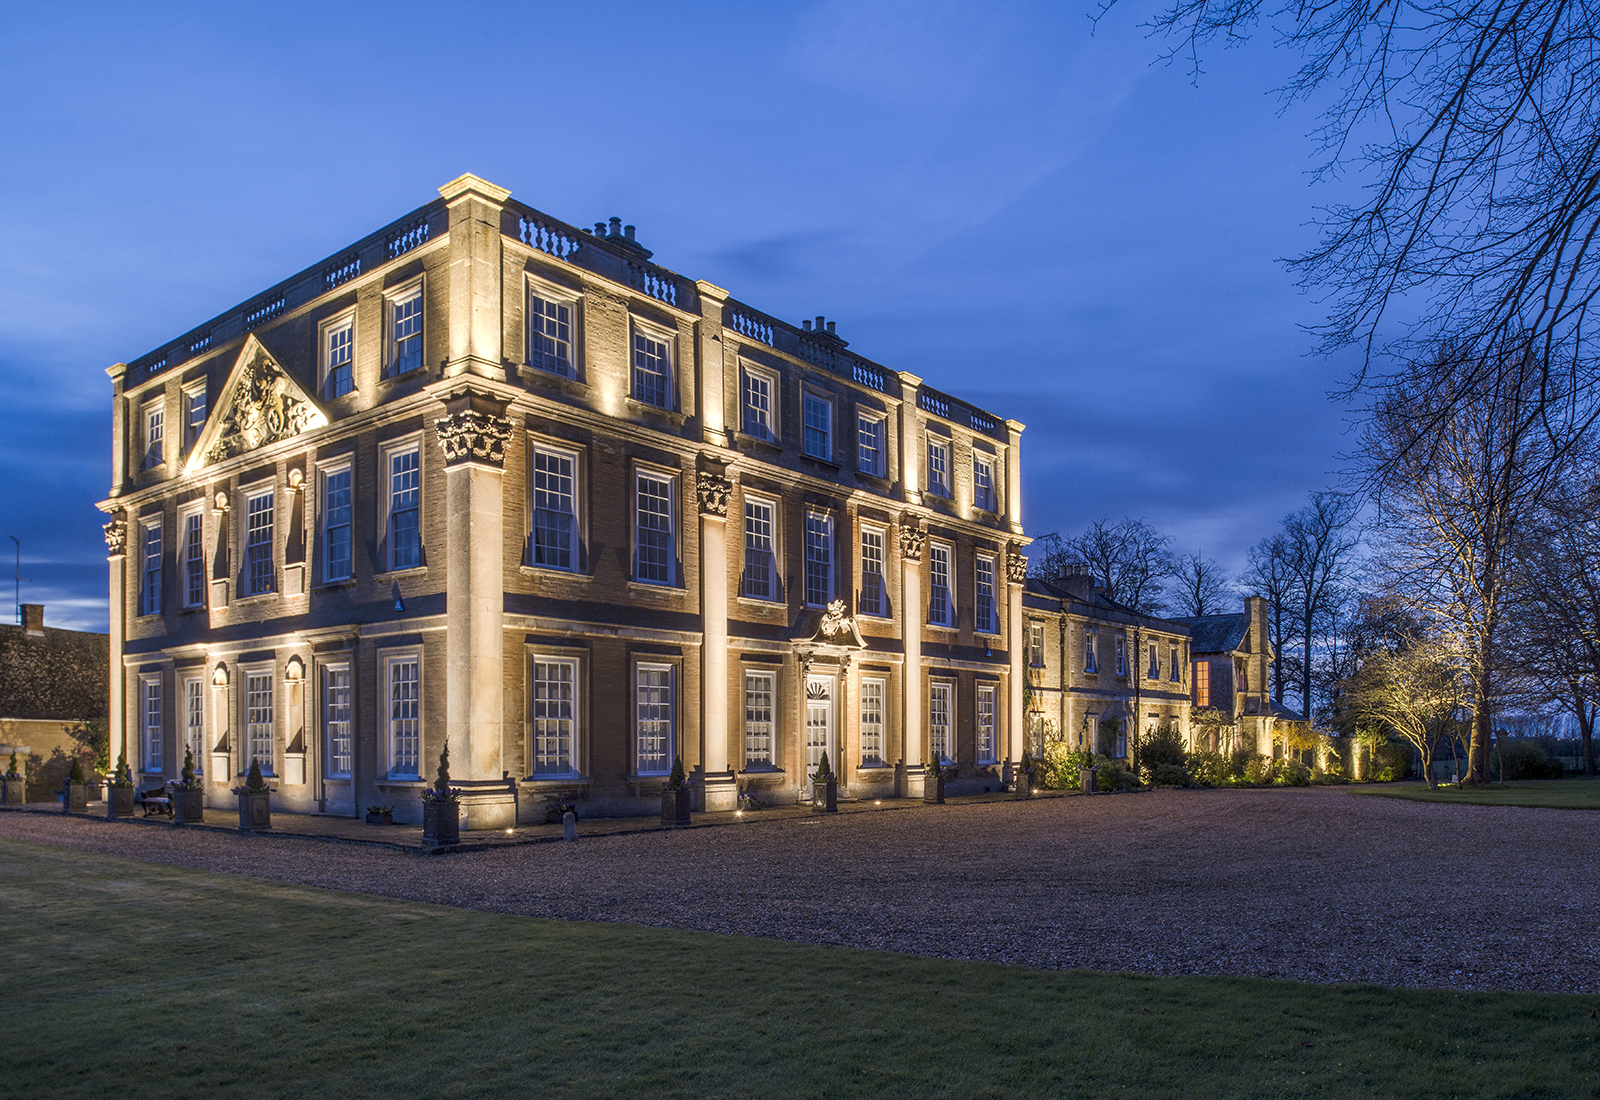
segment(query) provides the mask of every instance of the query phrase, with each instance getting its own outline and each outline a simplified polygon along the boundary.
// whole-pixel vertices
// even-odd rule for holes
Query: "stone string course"
[[[1591,861],[1600,837],[1600,812],[1420,804],[1316,788],[1307,790],[1179,792],[930,807],[581,840],[432,858],[375,848],[169,829],[138,829],[37,814],[0,814],[0,836],[223,872],[536,917],[615,921],[1032,966],[1170,974],[1248,975],[1329,983],[1600,993],[1600,888]]]

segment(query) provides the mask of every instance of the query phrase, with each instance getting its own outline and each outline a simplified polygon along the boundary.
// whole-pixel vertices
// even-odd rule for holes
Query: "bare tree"
[[[1284,564],[1289,574],[1291,599],[1295,607],[1301,651],[1299,695],[1305,718],[1312,718],[1313,649],[1315,640],[1338,601],[1348,580],[1359,538],[1353,526],[1359,503],[1348,495],[1325,491],[1313,493],[1309,504],[1284,519]]]
[[[1562,466],[1587,436],[1595,414],[1575,383],[1545,369],[1532,346],[1495,356],[1490,364],[1449,349],[1392,381],[1375,403],[1362,441],[1377,505],[1382,573],[1386,586],[1425,620],[1430,631],[1465,656],[1475,711],[1469,753],[1469,782],[1487,782],[1487,753],[1502,662],[1500,643],[1512,562],[1509,545],[1517,530],[1535,519]]]
[[[1600,512],[1600,483],[1590,481],[1584,488],[1570,482],[1553,489],[1537,521],[1515,532],[1512,548],[1516,562],[1506,652],[1513,667],[1539,686],[1542,699],[1559,703],[1578,723],[1585,775],[1597,774],[1593,740],[1600,703]]]
[[[1302,55],[1302,67],[1283,91],[1288,101],[1334,90],[1315,137],[1323,149],[1322,175],[1336,176],[1364,166],[1371,182],[1365,202],[1325,209],[1321,245],[1294,262],[1303,284],[1326,290],[1335,305],[1322,334],[1325,349],[1358,343],[1370,362],[1386,320],[1412,321],[1397,348],[1404,360],[1448,337],[1470,353],[1448,382],[1456,389],[1438,405],[1443,416],[1463,402],[1504,355],[1533,350],[1531,362],[1540,372],[1575,365],[1588,386],[1596,359],[1593,332],[1583,323],[1600,287],[1600,85],[1600,13],[1594,0],[1527,0],[1512,4],[1426,4],[1415,0],[1264,3],[1260,0],[1175,0],[1153,25],[1181,42],[1172,52],[1189,52],[1198,75],[1201,43],[1246,39],[1265,15],[1284,44]],[[1352,390],[1366,383],[1365,368],[1352,381]]]
[[[1103,585],[1107,598],[1144,613],[1159,611],[1162,582],[1173,573],[1175,565],[1168,547],[1171,541],[1142,520],[1127,518],[1114,524],[1104,517],[1075,538],[1064,539],[1057,533],[1039,537],[1046,549],[1038,557],[1037,575],[1050,581],[1077,572],[1087,572]]]
[[[1191,553],[1178,557],[1169,591],[1171,595],[1169,606],[1173,613],[1182,616],[1205,616],[1223,612],[1231,581],[1228,573],[1213,559],[1204,558],[1200,553]]]

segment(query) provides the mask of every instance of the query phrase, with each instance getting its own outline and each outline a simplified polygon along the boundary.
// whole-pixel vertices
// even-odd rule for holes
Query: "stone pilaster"
[[[1007,419],[1005,423],[1008,431],[1008,443],[1006,461],[1006,482],[1004,486],[1008,524],[1013,534],[1021,535],[1023,531],[1021,516],[1022,508],[1020,457],[1020,438],[1025,426],[1016,420]]]
[[[126,671],[123,662],[128,592],[126,588],[126,549],[128,526],[123,512],[119,509],[103,527],[108,554],[109,596],[108,740],[111,761],[114,766],[121,752],[136,768],[140,762],[135,745],[128,744],[127,735],[125,692]]]
[[[704,786],[704,812],[730,811],[737,808],[737,780],[730,769],[728,651],[728,580],[726,530],[731,481],[721,470],[701,470],[698,477],[702,633],[701,680]]]
[[[921,580],[921,565],[926,536],[915,517],[902,516],[899,526],[899,545],[902,567],[901,617],[904,642],[904,664],[902,680],[902,759],[898,778],[901,797],[922,798],[925,778],[922,759],[923,742],[926,736],[922,713],[923,690],[922,649],[924,611]]]
[[[503,472],[505,444],[512,432],[501,401],[466,388],[450,395],[445,402],[448,413],[436,425],[446,468],[446,736],[450,750],[452,776],[461,778],[463,826],[470,829],[504,828],[516,825],[515,787],[503,779]],[[422,769],[425,776],[433,772],[436,751],[431,745]]]
[[[1026,714],[1024,708],[1024,683],[1028,671],[1024,640],[1023,596],[1026,577],[1027,560],[1020,552],[1020,548],[1014,544],[1009,549],[1006,560],[1007,578],[1007,642],[1009,654],[1009,696],[1005,726],[1007,743],[1001,758],[1009,762],[1020,763],[1021,754],[1026,745]]]
[[[902,371],[899,375],[902,391],[898,425],[901,498],[907,503],[921,504],[922,461],[922,440],[917,414],[918,395],[922,378]]]
[[[702,320],[697,323],[698,384],[697,391],[698,413],[703,441],[721,447],[730,446],[730,435],[727,425],[727,396],[728,380],[721,335],[721,322],[728,291],[702,279],[696,283],[699,294]],[[737,392],[737,381],[733,380],[734,392]]]
[[[504,381],[503,330],[501,215],[510,192],[468,173],[438,189],[447,202],[449,214],[448,353],[443,376],[474,375]]]

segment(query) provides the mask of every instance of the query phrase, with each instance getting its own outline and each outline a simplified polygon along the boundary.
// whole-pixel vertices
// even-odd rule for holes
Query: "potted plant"
[[[819,813],[837,813],[837,777],[832,773],[826,750],[820,758],[817,772],[812,777],[812,801],[813,811]]]
[[[930,804],[944,804],[945,800],[946,785],[945,770],[937,753],[927,766],[924,793],[924,802]]]
[[[574,816],[574,820],[577,820],[577,806],[571,802],[556,801],[546,805],[546,824],[563,824],[565,814],[571,812]]]
[[[261,772],[258,760],[252,759],[251,766],[244,785],[233,788],[232,792],[238,797],[239,831],[244,832],[271,830],[270,796],[274,789],[269,788]]]
[[[0,800],[5,805],[21,805],[25,803],[25,776],[19,769],[18,755],[14,750],[10,756],[9,767],[4,776],[0,778],[0,788],[3,788],[3,795]]]
[[[368,825],[393,825],[393,806],[383,805],[369,805],[366,809],[365,820]]]
[[[661,825],[666,828],[685,827],[691,824],[691,794],[680,756],[676,756],[670,776],[662,791]]]
[[[203,784],[195,775],[192,749],[186,747],[183,767],[180,774],[180,780],[171,793],[174,824],[203,823]]]
[[[448,744],[441,751],[435,784],[422,792],[423,814],[423,845],[429,847],[459,844],[459,791],[450,787],[450,778],[448,768]]]
[[[135,790],[130,768],[125,759],[125,752],[119,755],[117,767],[107,779],[107,818],[111,819],[133,816]]]
[[[74,756],[69,774],[63,788],[62,799],[64,813],[81,813],[87,811],[87,790],[81,757]]]

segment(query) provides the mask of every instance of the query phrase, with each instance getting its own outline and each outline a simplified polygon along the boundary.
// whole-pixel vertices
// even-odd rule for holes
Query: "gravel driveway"
[[[924,808],[584,840],[437,857],[300,840],[146,828],[28,814],[0,814],[0,836],[211,870],[538,917],[615,921],[1035,966],[1177,974],[1223,974],[1413,986],[1600,993],[1600,813],[1417,803],[1314,788],[1252,791],[1195,791]]]

